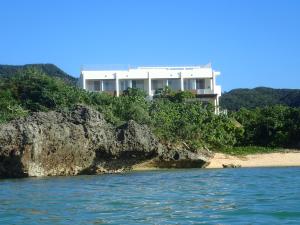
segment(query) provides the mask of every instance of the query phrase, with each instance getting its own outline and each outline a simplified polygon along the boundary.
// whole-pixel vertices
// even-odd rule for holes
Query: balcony
[[[213,94],[214,94],[214,91],[210,89],[197,89],[196,92],[198,95]]]

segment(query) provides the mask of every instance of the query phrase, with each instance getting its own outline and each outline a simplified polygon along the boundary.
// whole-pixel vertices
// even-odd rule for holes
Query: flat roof
[[[188,70],[206,68],[211,68],[211,63],[204,65],[182,65],[184,66],[178,65],[168,65],[164,66],[160,65],[156,66],[140,66],[120,65],[96,65],[98,64],[92,65],[82,65],[81,67],[81,71],[107,71],[111,70],[116,71],[127,71],[137,69],[156,69],[175,70]]]

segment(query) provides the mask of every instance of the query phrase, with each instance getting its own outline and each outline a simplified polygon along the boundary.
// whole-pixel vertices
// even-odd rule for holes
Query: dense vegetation
[[[131,119],[150,126],[163,143],[183,143],[193,149],[205,147],[213,149],[225,150],[235,146],[247,146],[286,147],[300,147],[300,109],[286,106],[275,106],[252,109],[244,109],[225,115],[215,115],[212,105],[204,105],[197,101],[187,101],[187,99],[195,98],[193,94],[188,92],[173,93],[167,89],[162,90],[153,101],[146,100],[144,91],[137,89],[129,89],[119,98],[105,94],[88,92],[78,88],[63,79],[48,75],[36,68],[27,68],[7,76],[0,76],[0,123],[24,116],[36,111],[63,110],[71,108],[76,104],[85,104],[93,107],[104,114],[107,120],[116,125],[120,125]]]
[[[0,65],[0,77],[3,76],[11,76],[25,72],[28,70],[32,69],[48,75],[49,76],[55,77],[59,78],[63,80],[67,83],[70,84],[75,85],[77,81],[77,79],[73,77],[66,73],[56,66],[52,64],[27,64],[22,66],[16,65],[18,66],[10,65]]]
[[[283,105],[293,107],[300,107],[300,89],[277,89],[262,87],[251,89],[235,89],[223,94],[220,103],[221,107],[230,110],[238,110],[243,107],[245,108],[252,109],[259,107],[278,105]]]
[[[300,108],[294,108],[286,106],[277,105],[273,106],[258,108],[251,110],[243,108],[239,111],[233,114],[238,122],[240,122],[243,126],[244,132],[243,136],[239,140],[239,145],[247,146],[248,145],[263,146],[274,147],[278,146],[283,147],[300,147]]]
[[[68,108],[80,103],[92,106],[104,114],[107,120],[118,126],[128,120],[133,119],[140,123],[148,124],[163,142],[179,142],[183,141],[191,147],[213,147],[218,148],[226,146],[231,146],[237,142],[235,134],[241,131],[226,115],[220,116],[215,115],[214,110],[211,106],[203,106],[199,101],[191,102],[185,102],[185,98],[192,97],[190,93],[171,94],[167,91],[163,91],[160,97],[151,102],[145,99],[145,93],[137,89],[129,89],[119,98],[104,94],[88,92],[71,85],[66,84],[63,80],[45,75],[38,70],[31,68],[23,71],[12,76],[3,76],[0,80],[0,121],[3,122],[16,118],[27,115],[31,112],[53,110]]]

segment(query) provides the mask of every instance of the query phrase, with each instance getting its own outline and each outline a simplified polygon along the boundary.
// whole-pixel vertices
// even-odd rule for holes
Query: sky
[[[264,86],[276,88],[300,88],[300,10],[300,0],[140,0],[19,0],[1,0],[0,7],[0,64],[54,63],[72,76],[79,77],[81,65],[131,65],[138,66],[161,65],[201,65],[212,63],[213,68],[221,73],[216,82],[222,86],[223,91],[228,91],[234,88],[251,88],[259,86]]]

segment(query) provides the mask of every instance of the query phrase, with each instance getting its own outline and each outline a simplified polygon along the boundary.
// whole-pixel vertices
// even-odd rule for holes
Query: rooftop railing
[[[82,65],[81,67],[81,71],[90,71],[105,70],[116,71],[121,70],[140,69],[156,69],[175,70],[189,70],[205,68],[211,68],[211,63],[204,65],[183,66],[164,66],[160,65],[154,66],[137,66],[120,64],[104,65],[98,64]]]
[[[112,71],[125,70],[129,70],[130,68],[130,66],[129,65],[119,64],[104,65],[98,64],[89,64],[87,65],[82,65],[80,69],[82,71],[90,71],[107,70]]]
[[[142,66],[136,67],[139,69],[159,69],[176,70],[190,70],[204,68],[211,68],[211,64],[209,63],[210,64],[202,65],[185,66]]]

